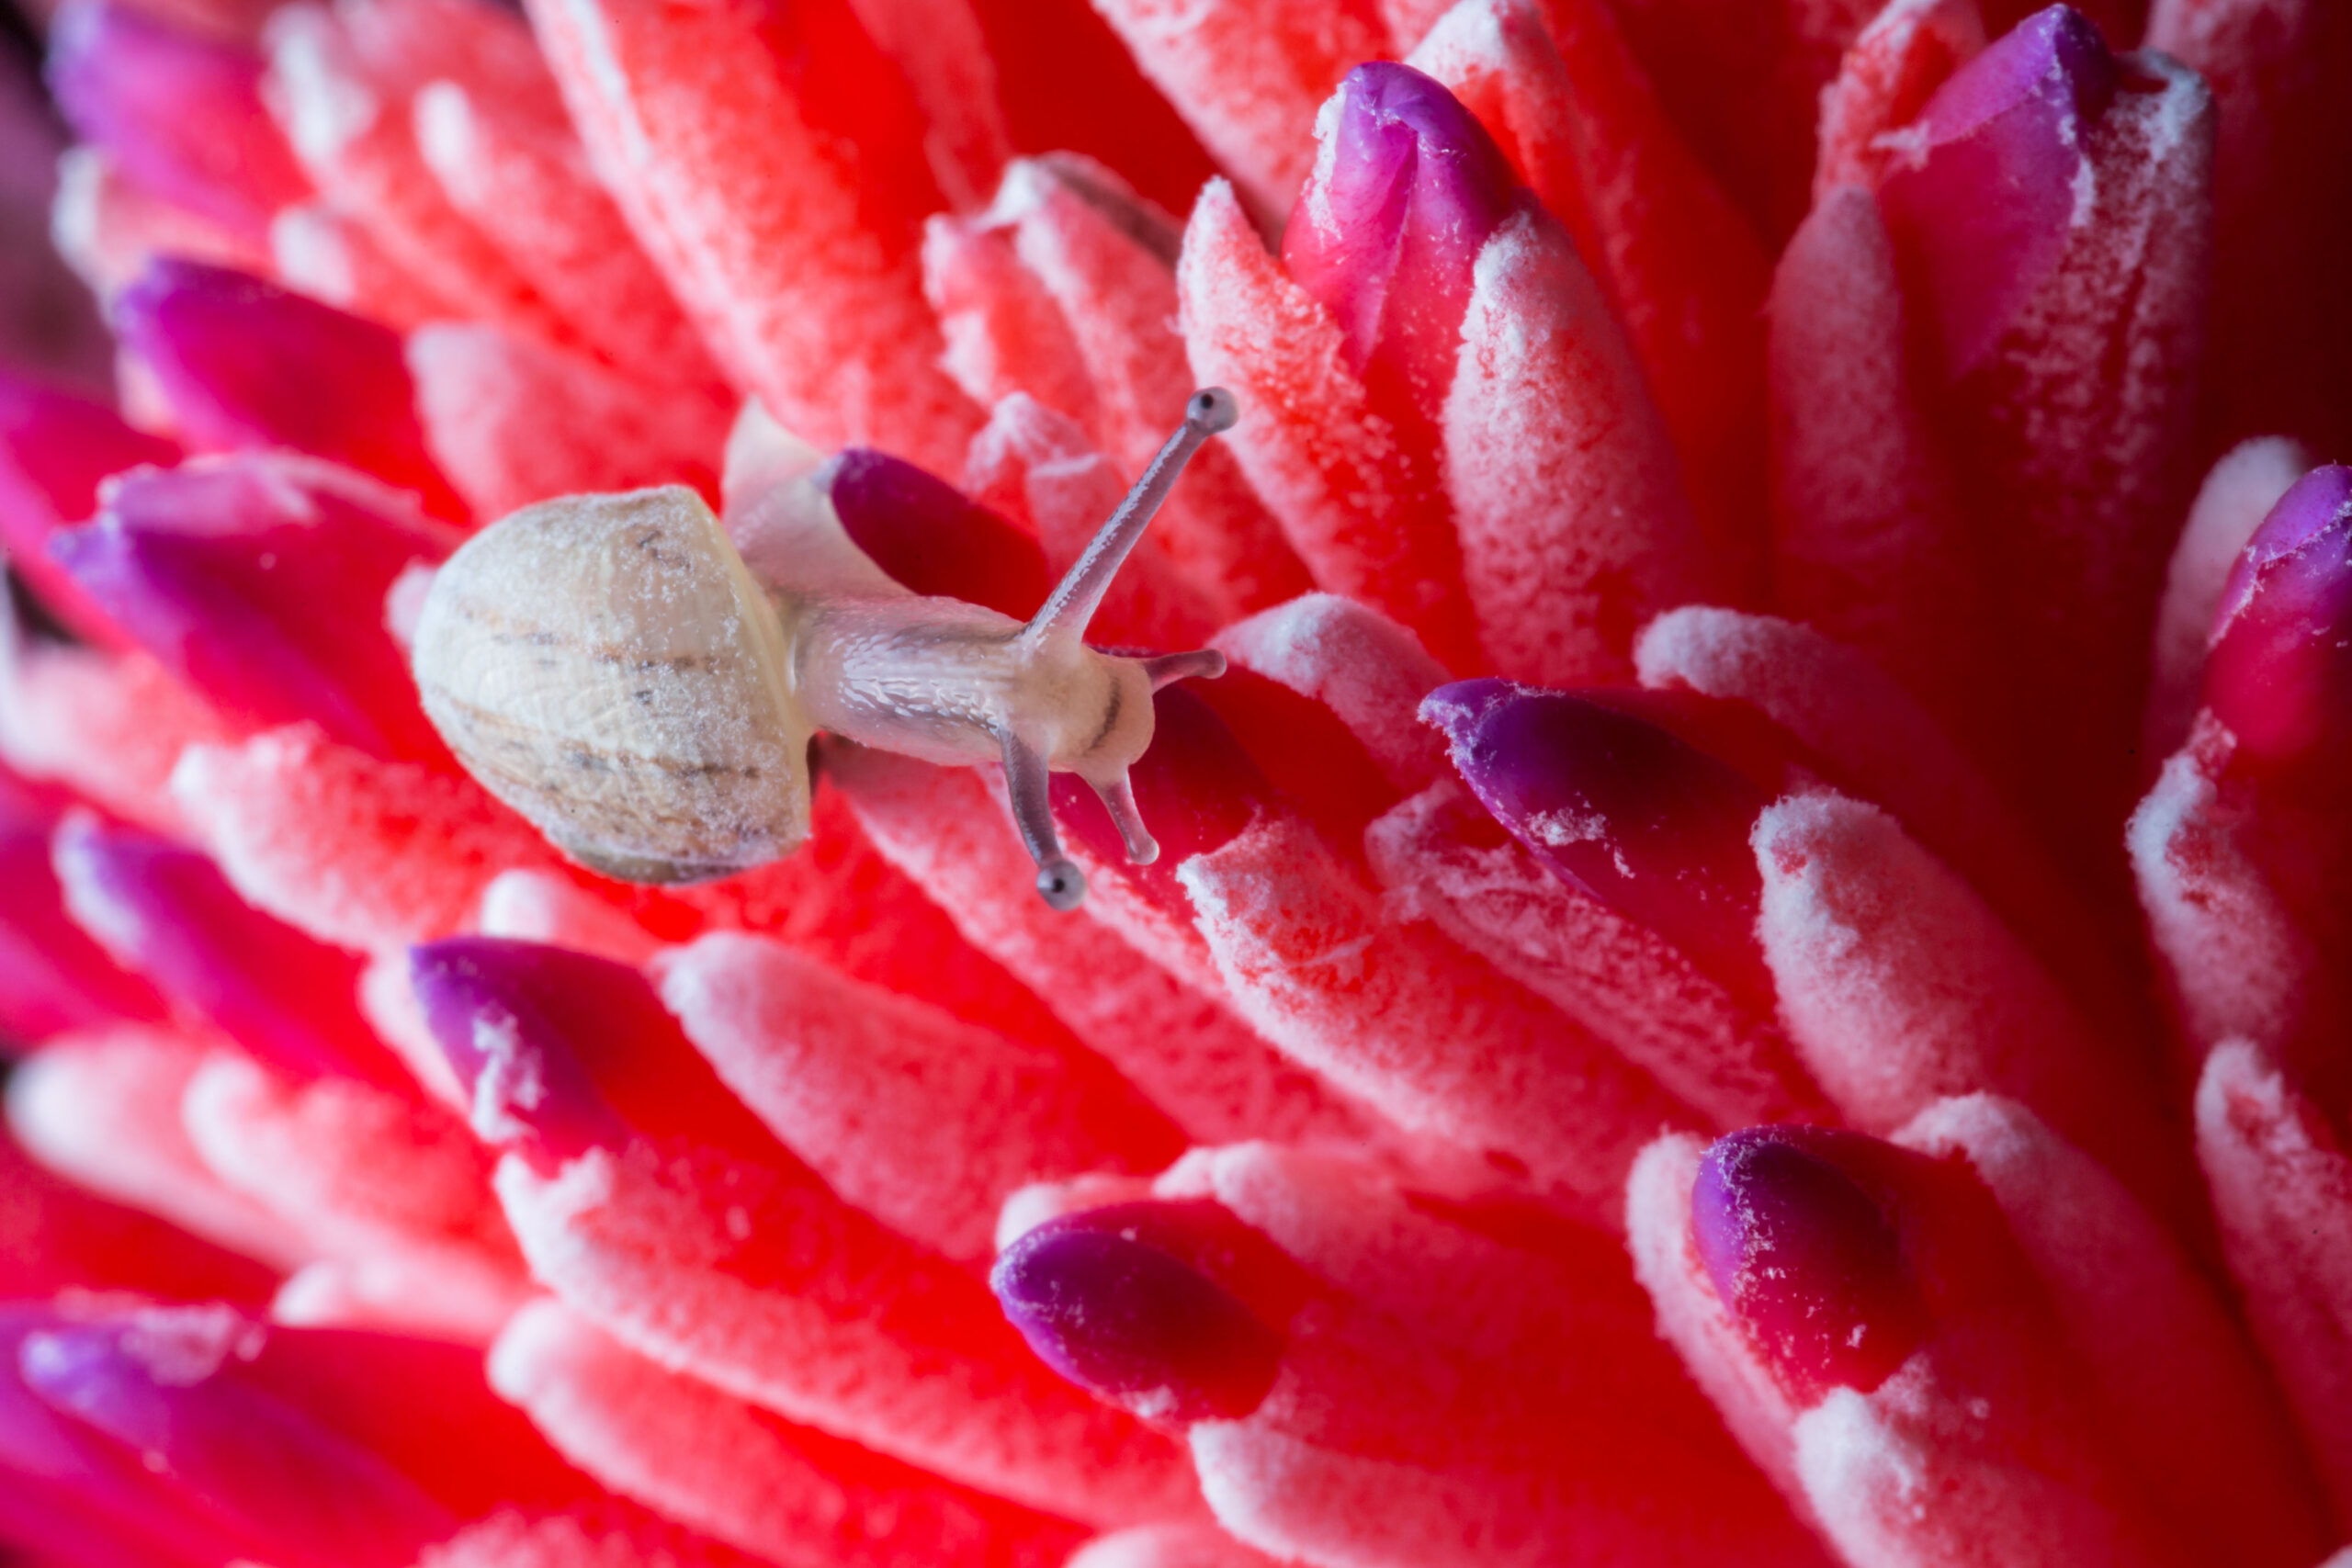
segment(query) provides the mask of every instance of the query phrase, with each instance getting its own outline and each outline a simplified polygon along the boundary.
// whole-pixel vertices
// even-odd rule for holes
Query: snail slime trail
[[[1226,660],[1213,649],[1129,659],[1087,647],[1083,636],[1105,592],[1195,450],[1239,417],[1232,394],[1212,388],[1191,398],[1182,423],[1039,611],[1025,623],[959,599],[915,595],[887,576],[847,536],[825,490],[822,455],[780,428],[755,401],[744,409],[728,446],[722,520],[685,486],[552,500],[517,512],[478,533],[436,573],[417,623],[413,660],[426,713],[467,770],[577,863],[622,880],[676,884],[727,875],[793,853],[809,830],[808,739],[819,731],[941,764],[1001,763],[1017,829],[1037,865],[1039,895],[1058,910],[1083,901],[1085,879],[1063,852],[1048,807],[1049,774],[1074,772],[1102,797],[1134,862],[1149,863],[1159,851],[1136,809],[1127,773],[1152,739],[1152,693],[1175,680],[1221,675]]]

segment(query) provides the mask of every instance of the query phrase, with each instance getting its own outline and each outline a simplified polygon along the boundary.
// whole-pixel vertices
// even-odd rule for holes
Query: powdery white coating
[[[649,398],[641,378],[612,370],[593,360],[486,323],[435,323],[420,328],[406,339],[405,355],[427,450],[477,517],[498,518],[533,502],[583,492],[626,491],[695,473],[708,474],[729,428],[731,412],[714,397],[693,389]]]
[[[2224,1249],[2256,1333],[2293,1409],[2314,1462],[2340,1517],[2352,1508],[2352,1166],[2323,1112],[2290,1086],[2257,1044],[2234,1039],[2221,1043],[2207,1059],[2195,1100],[2197,1151],[2211,1188]]]
[[[1231,171],[1255,210],[1275,226],[1294,203],[1313,156],[1307,132],[1320,106],[1356,62],[1391,56],[1390,39],[1355,8],[1305,7],[1279,0],[1096,0],[1095,7],[1122,37],[1129,51],[1223,168]]]
[[[1824,1532],[1848,1563],[1874,1568],[1932,1564],[1952,1568],[2077,1568],[2093,1562],[2117,1568],[2187,1568],[2192,1559],[2162,1546],[2111,1476],[2101,1473],[2084,1433],[2035,1431],[2030,1448],[2016,1425],[2024,1413],[2010,1407],[1977,1415],[1939,1384],[1932,1369],[1917,1358],[1871,1395],[1840,1387],[1795,1419],[1792,1429],[1799,1474]]]
[[[1892,0],[1853,39],[1841,61],[1837,80],[1823,90],[1818,156],[1813,183],[1816,210],[1828,206],[1839,186],[1875,186],[1883,171],[1917,145],[1905,133],[1933,92],[1958,64],[1982,51],[1986,41],[1984,22],[1977,0]]]
[[[548,0],[531,8],[537,31],[591,156],[640,242],[736,387],[762,398],[785,423],[828,447],[865,441],[902,454],[935,472],[953,472],[978,413],[939,367],[940,333],[923,299],[914,247],[891,245],[861,210],[859,187],[801,109],[782,65],[748,16],[718,10],[670,16],[590,0]]]
[[[1489,238],[1476,261],[1456,372],[1442,415],[1444,479],[1461,544],[1463,576],[1487,661],[1498,674],[1558,688],[1623,681],[1635,628],[1655,612],[1709,592],[1706,557],[1682,493],[1672,447],[1612,311],[1562,228],[1539,210],[1517,213]]]
[[[567,1458],[617,1493],[782,1568],[878,1568],[916,1560],[952,1568],[1044,1568],[1066,1550],[1078,1530],[961,1492],[933,1477],[800,1431],[695,1379],[668,1371],[619,1345],[558,1303],[542,1299],[518,1313],[490,1351],[487,1372],[494,1391],[524,1410]]]
[[[1435,475],[1414,471],[1386,422],[1373,414],[1362,380],[1351,370],[1338,324],[1322,306],[1289,279],[1248,220],[1230,186],[1218,180],[1206,186],[1192,215],[1176,274],[1189,360],[1201,383],[1231,387],[1247,412],[1230,437],[1242,469],[1320,587],[1366,602],[1415,631],[1440,659],[1466,669],[1476,661],[1476,639],[1459,582],[1459,558]]]
[[[1635,1151],[1663,1125],[1690,1124],[1692,1115],[1643,1074],[1569,1021],[1432,929],[1388,922],[1376,897],[1302,826],[1264,818],[1217,850],[1190,858],[1177,870],[1219,974],[1245,1018],[1288,1055],[1364,1100],[1405,1127],[1482,1155],[1605,1223],[1614,1223],[1615,1194]]]
[[[1265,1557],[1212,1525],[1145,1527],[1097,1538],[1067,1562],[1066,1568],[1275,1568],[1276,1560]]]
[[[2273,436],[2245,441],[2224,455],[2206,476],[2172,556],[2155,626],[2145,734],[2150,754],[2168,754],[2188,740],[2199,701],[2204,658],[2229,572],[2255,532],[2285,491],[2313,465],[2312,455],[2297,441]]]
[[[2238,840],[2249,828],[2246,804],[2224,794],[2221,781],[2233,743],[2218,725],[2210,725],[2189,746],[2167,761],[2156,783],[2129,820],[2126,843],[2154,946],[2164,963],[2184,1032],[2193,1048],[2204,1050],[2234,1037],[2269,1048],[2283,1047],[2295,1025],[2319,959]]]
[[[1758,456],[1762,329],[1759,307],[1771,274],[1765,248],[1666,116],[1606,5],[1583,4],[1521,6],[1458,5],[1410,59],[1464,96],[1549,210],[1567,225],[1592,275],[1603,283],[1674,446],[1712,570],[1744,586],[1757,565],[1754,477]]]
[[[174,1388],[194,1387],[207,1382],[232,1359],[248,1363],[259,1355],[267,1338],[267,1329],[224,1303],[186,1306],[152,1306],[133,1310],[119,1341],[120,1349],[157,1385]]]
[[[929,893],[968,941],[1002,964],[1041,998],[1084,1044],[1111,1063],[1195,1144],[1217,1145],[1253,1136],[1353,1145],[1374,1134],[1365,1117],[1330,1089],[1278,1055],[1213,997],[1193,988],[1128,945],[1099,919],[1110,878],[1098,879],[1084,919],[1066,919],[1039,902],[1024,885],[1028,858],[1005,830],[1002,808],[978,775],[864,750],[830,760],[830,777],[842,784],[876,847]]]
[[[997,1214],[1005,1196],[1031,1181],[1097,1168],[1147,1170],[1177,1144],[1175,1131],[1136,1103],[1109,1072],[1050,1048],[965,1023],[916,998],[855,982],[768,940],[718,932],[662,957],[655,968],[664,1003],[730,1089],[837,1193],[907,1237],[967,1265],[989,1259]]]
[[[2026,853],[1992,784],[1927,712],[1866,656],[1803,624],[1735,610],[1692,605],[1663,614],[1645,627],[1634,652],[1640,682],[1655,690],[1685,689],[1744,703],[1771,719],[1922,835],[1951,846],[1955,863],[2021,875],[2010,868]]]
[[[1983,720],[1988,650],[1974,614],[1981,594],[1952,479],[1917,399],[1893,241],[1868,190],[1846,187],[1825,195],[1797,231],[1779,262],[1768,304],[1769,439],[1775,599],[1794,617],[1866,653],[1944,721],[1964,734]]]
[[[1626,1234],[1635,1276],[1652,1300],[1659,1336],[1670,1344],[1747,1457],[1781,1494],[1801,1519],[1811,1520],[1811,1509],[1796,1476],[1791,1427],[1798,1413],[1719,1297],[1691,1240],[1691,1192],[1707,1140],[1689,1134],[1672,1134],[1648,1145],[1636,1159],[1626,1182]]]
[[[1802,624],[1731,610],[1690,605],[1660,616],[1645,629],[1634,651],[1641,683],[1656,689],[1684,689],[1746,703],[1774,721],[1822,759],[1861,796],[1883,805],[1947,864],[1960,871],[2066,982],[2103,998],[2122,987],[2078,895],[2053,872],[1988,777],[1932,716],[1870,659]]]
[[[182,1116],[191,1147],[215,1178],[302,1235],[313,1255],[359,1264],[390,1260],[413,1290],[406,1301],[386,1303],[413,1333],[484,1344],[530,1290],[514,1244],[486,1191],[492,1160],[447,1111],[356,1082],[327,1078],[294,1084],[243,1058],[218,1055],[202,1064],[183,1091]]]
[[[1490,820],[1458,782],[1448,779],[1401,803],[1366,829],[1365,852],[1396,911],[1425,919],[1592,1032],[1722,1130],[1817,1115],[1827,1104],[1773,1021],[1746,1010],[1668,941],[1564,885],[1515,840],[1495,841]]]
[[[205,1167],[184,1127],[180,1109],[184,1091],[212,1047],[167,1031],[122,1027],[101,1032],[60,1037],[18,1066],[7,1086],[8,1131],[41,1164],[110,1199],[162,1216],[197,1235],[278,1268],[291,1269],[313,1255],[309,1243],[276,1215],[222,1183]]]
[[[1991,1191],[2051,1299],[2071,1348],[2088,1369],[2114,1441],[2133,1462],[2198,1561],[2301,1568],[2322,1549],[2330,1533],[2281,1404],[2231,1314],[2166,1229],[2114,1179],[2014,1102],[1982,1094],[1936,1102],[1894,1134],[1894,1142],[1933,1156],[1962,1156]]]
[[[685,1545],[669,1523],[641,1516],[627,1516],[606,1504],[561,1514],[529,1514],[503,1507],[424,1550],[414,1568],[704,1568],[710,1556]]]
[[[1164,1439],[1061,1381],[1033,1358],[971,1274],[884,1231],[804,1175],[745,1164],[709,1149],[639,1145],[618,1153],[595,1149],[545,1177],[516,1155],[501,1162],[494,1184],[535,1277],[606,1333],[670,1371],[690,1374],[734,1396],[981,1490],[1108,1526],[1193,1515],[1200,1505],[1182,1454]]]
[[[185,749],[230,740],[230,729],[211,707],[144,653],[109,653],[94,648],[19,642],[12,624],[0,615],[0,760],[26,777],[58,781],[115,815],[165,834],[185,837],[195,824],[165,785]]]
[[[2143,1075],[2097,1039],[2044,969],[1956,875],[1923,850],[1883,810],[1830,793],[1787,797],[1763,811],[1751,835],[1763,887],[1757,933],[1776,984],[1782,1018],[1807,1064],[1852,1126],[1884,1135],[1940,1096],[1990,1089],[2021,1101],[2161,1206],[2176,1199],[2179,1185],[2161,1152],[2171,1147]]]
[[[586,892],[565,877],[540,871],[517,870],[500,874],[482,892],[476,925],[481,934],[562,947],[637,966],[643,964],[661,949],[662,942],[623,911]]]
[[[1818,1556],[1735,1452],[1654,1332],[1614,1237],[1599,1227],[1532,1228],[1517,1246],[1404,1190],[1366,1162],[1255,1144],[1190,1155],[1156,1184],[1164,1197],[1214,1199],[1328,1285],[1289,1321],[1283,1372],[1264,1404],[1244,1419],[1193,1427],[1193,1451],[1219,1518],[1260,1548],[1319,1562],[1813,1562]],[[1660,1488],[1696,1489],[1711,1502],[1706,1517],[1671,1505]]]
[[[1335,594],[1313,592],[1226,627],[1212,643],[1236,663],[1315,701],[1329,710],[1364,748],[1389,783],[1401,790],[1422,787],[1449,773],[1443,737],[1418,717],[1421,698],[1450,677],[1442,665],[1429,655],[1413,633],[1370,607]]]
[[[333,744],[305,727],[266,732],[243,743],[189,745],[172,772],[172,799],[184,809],[196,835],[245,900],[320,940],[370,952],[435,940],[469,929],[483,886],[504,870],[553,867],[557,857],[540,836],[468,779],[413,764],[390,763]]]

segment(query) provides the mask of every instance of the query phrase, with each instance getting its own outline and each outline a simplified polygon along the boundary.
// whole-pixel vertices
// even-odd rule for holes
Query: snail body
[[[729,445],[723,525],[694,491],[680,487],[550,501],[518,512],[475,535],[437,573],[416,624],[413,663],[426,712],[463,765],[574,861],[626,881],[687,882],[731,874],[793,852],[808,832],[808,741],[819,731],[945,765],[1001,762],[1018,829],[1038,864],[1040,895],[1065,909],[1083,897],[1083,877],[1061,852],[1046,797],[1050,772],[1075,772],[1102,795],[1134,860],[1156,858],[1125,777],[1152,739],[1151,692],[1173,680],[1222,673],[1223,657],[1210,650],[1139,659],[1105,654],[1083,643],[1086,622],[1193,450],[1237,416],[1231,395],[1213,389],[1193,399],[1185,422],[1041,610],[1026,623],[956,599],[913,595],[883,573],[845,535],[821,487],[818,456],[750,408]]]

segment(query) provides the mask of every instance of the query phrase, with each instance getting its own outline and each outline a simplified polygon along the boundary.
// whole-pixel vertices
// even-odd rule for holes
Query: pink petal
[[[975,774],[870,752],[827,759],[827,776],[840,782],[876,846],[953,916],[964,935],[1027,984],[1086,1045],[1110,1061],[1197,1144],[1215,1145],[1255,1137],[1353,1143],[1368,1134],[1363,1119],[1316,1079],[1285,1062],[1215,1000],[1190,988],[1091,919],[1068,919],[1043,907],[1030,890],[1033,867],[1005,822],[1003,810]]]
[[[617,1492],[784,1568],[882,1568],[914,1558],[949,1568],[1052,1568],[1078,1533],[1077,1528],[952,1485],[935,1477],[774,1416],[638,1356],[557,1303],[543,1300],[520,1314],[491,1352],[490,1377],[501,1394],[525,1410],[570,1458]]]
[[[2053,981],[1959,878],[1917,846],[1881,810],[1827,793],[1781,800],[1761,814],[1753,839],[1765,888],[1758,929],[1778,990],[1781,1013],[1811,1069],[1854,1126],[1885,1134],[1940,1096],[1986,1089],[2020,1100],[2069,1139],[2091,1151],[2162,1214],[2193,1213],[2186,1175],[2173,1159],[2154,1090],[2139,1064],[2094,1034]]]
[[[1091,382],[1102,446],[1130,476],[1145,471],[1194,387],[1182,336],[1173,326],[1179,310],[1173,272],[1182,233],[1171,219],[1128,189],[1109,171],[1064,154],[1013,164],[989,216],[1008,228],[1017,257],[1057,304]],[[1208,589],[1232,594],[1231,614],[1284,600],[1307,587],[1306,573],[1222,442],[1203,448],[1154,525],[1154,537]],[[1085,423],[1089,415],[1074,406],[1062,410]],[[1061,409],[1052,397],[1039,391],[1041,401]]]
[[[1775,599],[1784,612],[1862,651],[1960,735],[1996,743],[2005,737],[1990,697],[1996,656],[1982,618],[1983,598],[1953,475],[1915,386],[1906,310],[1885,225],[1870,193],[1847,186],[1824,195],[1781,256],[1770,300],[1770,470]]]
[[[2148,1476],[2199,1557],[2271,1562],[2282,1568],[2311,1562],[2329,1534],[2280,1403],[2245,1336],[2207,1279],[2160,1223],[2091,1160],[2052,1133],[2021,1107],[1981,1094],[1932,1106],[1897,1134],[1896,1141],[1937,1158],[1960,1154],[1993,1193],[2022,1248],[2049,1289],[2064,1329],[2084,1358],[2106,1404],[2118,1447]],[[2166,1369],[2161,1379],[2145,1375],[2154,1365]]]
[[[1138,0],[1108,0],[1100,8],[1144,70],[1239,186],[1253,209],[1272,220],[1287,213],[1314,156],[1305,138],[1319,106],[1352,65],[1389,53],[1386,29],[1361,6],[1346,6],[1329,14],[1308,15],[1278,0],[1215,0],[1188,11],[1176,12]]]
[[[1657,611],[1708,594],[1713,576],[1684,499],[1666,432],[1651,412],[1644,379],[1608,307],[1564,231],[1539,214],[1521,214],[1504,226],[1481,253],[1459,346],[1460,367],[1443,412],[1445,481],[1461,542],[1464,577],[1488,664],[1506,677],[1550,686],[1611,682],[1629,671],[1634,630]]]
[[[537,12],[542,37],[593,155],[615,177],[616,200],[734,382],[759,395],[785,425],[823,446],[872,441],[939,470],[952,470],[978,417],[937,366],[939,334],[920,293],[919,221],[939,198],[921,150],[923,124],[897,73],[842,0],[756,17],[717,12],[674,14],[628,4]],[[823,95],[795,87],[804,67],[828,85]],[[844,166],[834,149],[856,143],[858,166]]]
[[[1365,845],[1379,881],[1440,930],[1554,1006],[1724,1131],[1760,1122],[1827,1117],[1830,1108],[1768,1010],[1739,1001],[1661,936],[1567,886],[1523,847],[1503,836],[1460,784],[1447,780],[1408,800],[1372,827]]]
[[[1095,1169],[1154,1170],[1181,1152],[1182,1138],[1098,1060],[966,1024],[925,1003],[854,982],[777,944],[742,935],[715,934],[664,957],[657,967],[664,1002],[731,1090],[836,1192],[903,1235],[960,1262],[978,1263],[989,1257],[997,1210],[1012,1190],[1034,1181]]]
[[[444,79],[425,87],[413,100],[418,150],[458,212],[477,228],[582,343],[613,367],[653,381],[683,388],[719,387],[719,372],[570,135],[557,134],[512,104]]]
[[[405,354],[426,446],[477,517],[495,519],[532,502],[567,494],[628,491],[667,483],[687,483],[713,500],[731,411],[698,389],[650,392],[642,382],[597,363],[487,324],[431,324],[410,334]]]
[[[1179,873],[1217,971],[1243,1016],[1287,1055],[1360,1097],[1407,1128],[1476,1153],[1574,1210],[1606,1213],[1634,1151],[1657,1124],[1689,1121],[1690,1115],[1650,1080],[1566,1019],[1433,931],[1385,924],[1375,898],[1295,823],[1263,821],[1220,847],[1183,863]]]
[[[1204,194],[1190,224],[1177,277],[1191,364],[1200,382],[1231,387],[1241,401],[1243,420],[1228,438],[1244,470],[1320,586],[1366,602],[1415,631],[1448,664],[1465,669],[1475,662],[1475,638],[1459,585],[1458,553],[1435,489],[1436,475],[1414,470],[1398,452],[1395,432],[1371,415],[1364,386],[1346,364],[1340,328],[1324,309],[1284,276],[1248,222],[1229,186],[1215,184]]]
[[[2283,1078],[2273,1060],[2256,1044],[2226,1042],[2209,1057],[2196,1097],[2197,1149],[2210,1183],[2224,1248],[2254,1329],[2301,1427],[2312,1462],[2339,1510],[2352,1501],[2351,1367],[2343,1351],[2352,1303],[2352,1278],[2346,1278],[2346,1221],[2352,1213],[2352,1165],[2320,1110]]]

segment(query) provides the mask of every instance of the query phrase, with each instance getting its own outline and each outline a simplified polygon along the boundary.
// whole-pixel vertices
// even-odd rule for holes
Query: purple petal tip
[[[405,654],[384,628],[384,604],[390,587],[411,563],[437,561],[447,553],[447,538],[425,523],[406,498],[329,465],[281,453],[256,453],[137,471],[114,481],[97,521],[51,536],[47,553],[92,603],[232,720],[258,728],[301,721],[315,724],[335,741],[380,757],[438,760],[447,754],[419,705]]]
[[[1849,1169],[1877,1146],[1860,1134],[1813,1128],[1767,1127],[1735,1133],[1711,1145],[1701,1163],[1691,1196],[1693,1240],[1718,1295],[1742,1323],[1755,1347],[1798,1397],[1808,1400],[1833,1386],[1874,1389],[1905,1359],[1927,1333],[1927,1312],[1904,1256],[1901,1236],[1877,1198]]]
[[[322,944],[248,905],[204,854],[134,829],[109,826],[85,813],[67,817],[53,840],[53,863],[69,911],[118,961],[143,975],[179,1006],[200,1016],[259,1059],[297,1077],[337,1076],[390,1086],[405,1084],[408,1077],[357,1010],[355,995],[362,964],[349,953]]]
[[[1670,941],[1724,983],[1768,999],[1770,991],[1752,934],[1761,890],[1747,837],[1768,796],[1745,775],[1655,723],[1586,695],[1519,687],[1493,679],[1442,686],[1423,702],[1422,716],[1446,732],[1455,767],[1491,814],[1563,881]]]
[[[1156,1422],[1173,1425],[1245,1416],[1262,1401],[1279,1371],[1285,1338],[1215,1275],[1263,1265],[1267,1245],[1216,1204],[1145,1202],[1068,1214],[1032,1230],[1000,1255],[989,1281],[1009,1319],[1049,1366],[1096,1394]]]
[[[2257,530],[2234,566],[2225,588],[2205,671],[2205,704],[2235,738],[2242,753],[2266,766],[2290,766],[2327,788],[2340,789],[2343,767],[2352,764],[2352,468],[2331,466],[2316,468],[2287,491]]]
[[[2090,126],[2104,113],[2118,86],[2118,64],[2092,24],[2067,6],[2052,6],[2024,21],[1952,74],[1929,102],[1907,136],[1917,139],[1909,160],[1898,163],[1879,194],[1914,289],[1925,299],[1937,329],[1946,374],[1962,376],[1984,362],[2011,321],[2061,260],[2085,185]]]
[[[1476,118],[1439,83],[1408,66],[1376,61],[1352,70],[1317,124],[1322,153],[1283,236],[1283,261],[1295,280],[1330,310],[1359,368],[1381,363],[1403,377],[1415,400],[1430,415],[1448,384],[1478,252],[1512,211],[1519,193],[1510,164]]]

